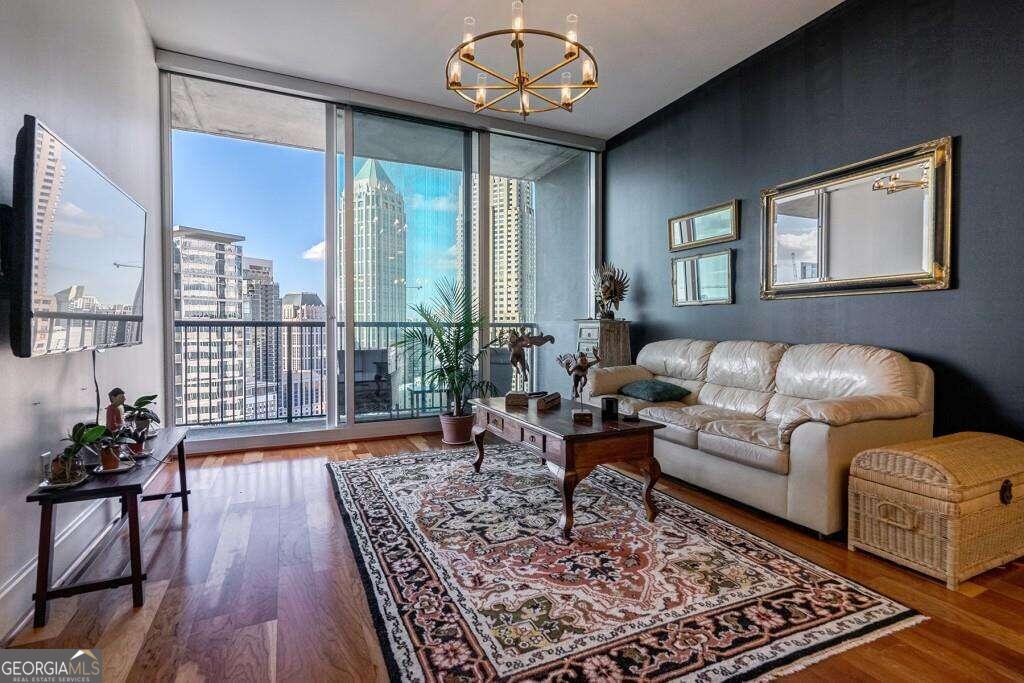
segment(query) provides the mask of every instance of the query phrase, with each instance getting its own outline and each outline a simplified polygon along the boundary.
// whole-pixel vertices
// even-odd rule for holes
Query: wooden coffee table
[[[592,426],[572,422],[571,403],[565,400],[558,409],[538,411],[533,400],[524,408],[506,408],[504,398],[473,399],[476,420],[472,431],[478,454],[473,468],[479,472],[484,459],[484,442],[486,435],[490,433],[537,454],[545,463],[550,463],[558,481],[563,501],[563,511],[559,522],[563,538],[569,539],[573,523],[573,492],[578,483],[599,465],[617,462],[632,462],[644,470],[646,481],[643,496],[647,519],[653,521],[658,511],[650,495],[661,473],[659,464],[653,455],[653,432],[664,425],[649,421],[602,420],[599,408],[589,407],[594,416]]]

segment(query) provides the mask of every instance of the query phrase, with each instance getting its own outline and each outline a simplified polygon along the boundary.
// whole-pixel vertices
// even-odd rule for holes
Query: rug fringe
[[[929,619],[926,615],[917,615],[903,621],[850,640],[845,641],[827,649],[815,653],[783,667],[774,670],[756,679],[758,683],[771,680],[798,672],[833,656],[890,635],[894,633],[917,625]]]

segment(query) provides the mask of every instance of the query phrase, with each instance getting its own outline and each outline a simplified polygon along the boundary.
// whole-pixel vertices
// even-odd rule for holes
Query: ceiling
[[[468,105],[444,88],[443,63],[460,38],[463,16],[475,16],[478,33],[510,25],[511,0],[389,0],[376,2],[335,0],[137,0],[157,47],[194,55],[463,110]],[[526,26],[563,32],[566,13],[579,13],[581,39],[598,57],[601,87],[579,103],[573,113],[557,111],[530,116],[528,123],[603,138],[609,138],[833,7],[839,0],[589,0],[529,0],[526,4]],[[533,71],[548,64],[528,64]]]

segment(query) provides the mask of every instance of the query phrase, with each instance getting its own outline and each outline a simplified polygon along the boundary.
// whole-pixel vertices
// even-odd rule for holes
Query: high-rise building
[[[299,417],[325,414],[326,410],[326,343],[324,326],[291,325],[284,328],[282,345],[286,350],[287,356],[282,367],[281,402],[287,402],[290,415]],[[287,293],[281,300],[282,321],[326,321],[326,307],[319,296],[312,292]]]
[[[533,181],[513,178],[491,176],[489,199],[490,206],[491,306],[490,320],[497,323],[518,322],[533,322],[536,310],[536,228]],[[461,201],[456,223],[456,244],[463,244],[465,230]],[[470,253],[474,253],[479,228],[476,202],[474,202],[472,221],[473,246]],[[461,278],[465,272],[465,251],[460,249],[457,256],[457,271]],[[478,279],[478,264],[472,258],[471,275],[474,284]],[[478,190],[478,176],[473,177],[474,195]]]
[[[35,167],[37,171],[34,178],[33,194],[35,201],[33,220],[33,247],[31,285],[32,307],[34,311],[54,310],[56,303],[48,287],[47,275],[49,268],[52,235],[63,188],[66,167],[62,160],[63,147],[56,138],[43,128],[39,128],[34,147]],[[53,322],[45,318],[33,318],[33,341],[35,353],[44,353],[49,349],[59,348],[49,339]]]
[[[273,266],[273,261],[269,259],[255,258],[242,256],[242,276],[243,296],[242,319],[250,321],[276,321],[281,319],[281,307],[280,288],[278,283],[274,281]]]
[[[242,282],[242,236],[183,226],[175,226],[172,233],[173,251],[173,282],[175,319],[183,321],[210,321],[210,326],[175,327],[175,407],[178,423],[191,424],[243,420],[268,409],[268,401],[277,401],[265,388],[261,393],[254,383],[251,404],[246,395],[245,369],[247,350],[246,335],[232,334],[231,328],[215,325],[216,321],[240,321],[242,317],[243,287]]]
[[[407,229],[404,199],[377,160],[371,159],[365,162],[353,179],[354,191],[353,203],[354,217],[354,321],[359,322],[400,322],[406,320],[406,245]],[[377,336],[356,328],[356,348],[373,348]],[[344,196],[339,204],[344,207]]]

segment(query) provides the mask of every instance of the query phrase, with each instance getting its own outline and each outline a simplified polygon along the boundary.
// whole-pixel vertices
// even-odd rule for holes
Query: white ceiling
[[[444,88],[443,63],[461,35],[463,16],[474,15],[478,32],[509,26],[511,0],[362,0],[137,0],[157,47],[457,109],[469,106]],[[597,54],[601,87],[580,102],[573,113],[557,111],[531,116],[528,123],[604,138],[614,135],[838,4],[839,0],[527,0],[527,26],[563,32],[567,12],[580,14],[581,40]],[[527,64],[534,71],[547,64]]]

